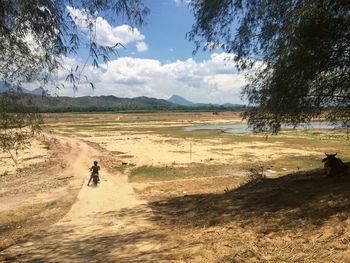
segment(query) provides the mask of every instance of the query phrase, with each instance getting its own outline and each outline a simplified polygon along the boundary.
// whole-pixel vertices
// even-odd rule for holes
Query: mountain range
[[[27,94],[37,95],[42,96],[48,96],[48,94],[44,89],[40,87],[33,90],[31,90],[21,87],[16,87],[12,85],[8,84],[4,81],[1,81],[0,79],[0,93],[7,92],[11,92],[9,91],[15,92],[19,92]]]
[[[228,108],[241,107],[244,105],[238,104],[234,104],[230,103],[220,104],[202,103],[194,103],[178,95],[173,95],[167,100],[170,102],[178,105],[185,106],[197,107],[206,106],[223,107]]]
[[[94,96],[72,97],[57,97],[49,96],[43,88],[38,88],[33,90],[29,90],[25,88],[19,88],[9,85],[3,81],[0,81],[0,94],[6,92],[19,92],[24,96],[21,96],[21,101],[24,109],[29,111],[48,112],[70,112],[74,111],[79,112],[104,111],[155,111],[190,110],[207,110],[212,111],[242,108],[242,105],[232,104],[228,104],[220,105],[216,104],[194,103],[178,95],[174,95],[167,100],[146,97],[144,96],[133,98],[121,98],[110,95],[111,96]]]

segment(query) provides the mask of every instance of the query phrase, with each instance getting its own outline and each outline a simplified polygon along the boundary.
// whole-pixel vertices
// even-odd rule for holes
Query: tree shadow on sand
[[[140,205],[131,209],[123,209],[116,211],[112,211],[91,215],[95,220],[93,226],[86,224],[76,225],[67,220],[61,224],[57,224],[48,229],[29,236],[21,241],[15,246],[11,247],[7,250],[0,252],[0,261],[3,262],[115,262],[151,262],[155,259],[164,261],[169,260],[169,253],[177,247],[161,248],[159,244],[167,237],[158,232],[152,231],[152,227],[146,226],[142,228],[131,227],[149,216],[150,209],[143,205]],[[109,231],[100,231],[105,228]]]
[[[266,179],[262,181],[248,183],[238,188],[222,194],[204,194],[190,195],[154,202],[150,204],[155,215],[153,219],[171,225],[178,225],[182,227],[207,227],[223,225],[234,221],[243,227],[247,225],[256,227],[256,231],[264,234],[286,230],[290,230],[301,227],[301,225],[306,224],[318,227],[332,217],[336,217],[344,221],[350,214],[350,176],[344,177],[327,177],[323,175],[321,169],[302,173],[297,173],[274,179]]]

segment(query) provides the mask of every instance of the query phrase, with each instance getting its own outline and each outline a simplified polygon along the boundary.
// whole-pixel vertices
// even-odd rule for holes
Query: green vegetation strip
[[[237,166],[228,164],[216,164],[210,165],[200,164],[194,163],[196,164],[190,164],[187,166],[175,167],[177,166],[166,166],[162,167],[150,166],[143,166],[135,168],[130,172],[129,177],[130,181],[134,182],[151,181],[174,180],[187,178],[191,178],[221,176],[234,176],[238,174]]]

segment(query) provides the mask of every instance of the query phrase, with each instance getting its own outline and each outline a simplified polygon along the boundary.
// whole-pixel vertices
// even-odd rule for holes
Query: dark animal
[[[325,154],[327,157],[321,160],[324,164],[324,167],[326,175],[329,176],[339,176],[346,175],[347,173],[347,167],[342,161],[342,160],[336,157],[337,153],[335,154],[329,154],[325,153]]]

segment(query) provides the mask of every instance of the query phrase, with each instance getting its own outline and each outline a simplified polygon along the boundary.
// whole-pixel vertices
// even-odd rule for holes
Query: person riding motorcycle
[[[97,176],[98,180],[98,183],[100,179],[99,178],[99,174],[100,166],[99,166],[97,161],[94,161],[94,165],[90,168],[91,174],[89,181],[87,185],[88,187],[90,183],[94,176]]]

